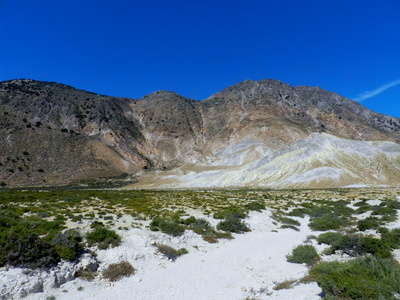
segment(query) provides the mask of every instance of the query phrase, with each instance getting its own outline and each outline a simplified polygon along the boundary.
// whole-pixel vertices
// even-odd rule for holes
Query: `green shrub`
[[[341,299],[395,299],[395,293],[400,293],[400,287],[399,283],[400,273],[400,266],[395,260],[378,258],[371,256],[367,256],[343,263],[335,262],[324,262],[314,265],[310,270],[310,277],[315,279],[319,286],[328,298]]]
[[[360,238],[359,244],[363,252],[371,254],[381,258],[387,258],[391,257],[391,247],[383,241],[383,240],[367,236]]]
[[[296,220],[286,217],[280,217],[278,221],[279,221],[285,224],[290,225],[300,226],[300,222],[299,222]]]
[[[1,265],[20,266],[31,268],[47,267],[59,261],[59,258],[53,247],[49,244],[40,239],[36,234],[18,234],[11,231],[8,235],[7,241],[0,249],[0,261]]]
[[[310,264],[314,263],[319,260],[319,256],[315,248],[311,245],[300,245],[296,247],[292,250],[292,254],[286,256],[287,260],[292,263],[303,263]]]
[[[253,201],[245,205],[245,208],[250,211],[257,211],[261,212],[262,209],[263,211],[266,207],[264,203],[255,201]]]
[[[106,228],[105,227],[97,226],[91,231],[86,234],[85,237],[89,245],[89,246],[96,245],[101,249],[106,249],[110,247],[110,246],[113,248],[119,245],[121,241],[121,237],[114,231]]]
[[[381,223],[379,219],[375,217],[370,216],[370,217],[365,218],[367,219],[360,220],[357,222],[357,226],[360,231],[364,231],[370,229],[375,229],[379,227]]]
[[[104,270],[102,274],[103,278],[108,279],[108,280],[113,282],[118,280],[123,277],[129,277],[130,275],[134,274],[135,270],[131,264],[127,261],[121,261],[120,263],[110,264],[106,270]]]
[[[193,223],[194,221],[195,223],[196,218],[194,216],[190,216],[190,217],[184,220],[184,224],[187,225],[189,225]]]
[[[386,228],[382,227],[377,230],[380,232],[382,241],[386,244],[393,249],[399,249],[400,247],[400,228],[397,228],[390,230]]]
[[[234,215],[241,219],[244,219],[246,216],[246,214],[242,207],[230,206],[222,211],[214,213],[213,217],[216,219],[225,219],[229,217]]]
[[[82,242],[82,238],[79,233],[75,230],[70,229],[65,231],[64,233],[58,233],[53,239],[51,244],[54,246],[56,252],[60,257],[61,259],[70,260],[74,259],[79,253],[82,249],[80,243]]]
[[[281,226],[280,229],[291,229],[296,231],[300,231],[299,228],[295,227],[297,226],[291,225],[289,225],[285,224]]]
[[[372,215],[382,215],[381,220],[387,222],[392,222],[396,220],[397,218],[397,210],[391,207],[381,206],[374,206],[373,209]]]
[[[242,233],[246,232],[250,230],[246,225],[238,214],[228,215],[223,221],[220,221],[217,225],[217,229],[229,232],[238,233]]]
[[[179,236],[183,234],[185,230],[185,228],[180,224],[179,224],[177,220],[169,220],[164,218],[158,217],[157,217],[153,219],[153,220],[150,224],[150,228],[152,231],[156,231],[160,230],[164,233],[175,236]]]
[[[312,230],[319,231],[325,231],[334,229],[338,229],[348,223],[347,219],[338,216],[332,213],[328,213],[318,217],[313,217],[310,221],[309,226]]]
[[[320,234],[317,238],[317,242],[320,244],[325,243],[323,244],[333,245],[338,244],[338,240],[339,242],[343,237],[343,235],[341,233],[337,232],[328,232]]]
[[[206,219],[200,218],[199,219],[195,219],[190,225],[190,229],[192,229],[195,233],[200,234],[204,234],[211,229],[212,229],[211,225]]]
[[[305,214],[308,214],[309,212],[310,211],[304,208],[296,208],[294,209],[290,212],[287,214],[290,216],[294,216],[304,218]]]

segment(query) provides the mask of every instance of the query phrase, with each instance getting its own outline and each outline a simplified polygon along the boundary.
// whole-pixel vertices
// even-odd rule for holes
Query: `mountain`
[[[397,185],[400,181],[400,119],[373,112],[353,101],[317,87],[290,86],[277,80],[245,81],[227,88],[199,102],[171,92],[159,91],[145,96],[140,100],[99,95],[57,83],[21,79],[0,82],[0,182],[7,187],[26,186],[61,185],[118,178],[134,178],[138,187],[307,187],[335,187],[356,184],[379,185]]]

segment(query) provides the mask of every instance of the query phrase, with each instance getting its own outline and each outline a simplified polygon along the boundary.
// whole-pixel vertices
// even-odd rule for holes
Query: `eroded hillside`
[[[400,140],[400,119],[375,113],[355,102],[317,87],[292,87],[276,80],[244,81],[200,101],[185,98],[172,92],[159,91],[146,96],[139,100],[98,95],[60,84],[30,80],[12,80],[0,83],[0,182],[8,187],[15,186],[61,185],[105,178],[124,177],[139,179],[139,185],[154,184],[162,180],[166,187],[225,186],[340,186],[352,184],[398,184],[400,152],[396,143]],[[374,153],[366,159],[364,155],[365,149]]]

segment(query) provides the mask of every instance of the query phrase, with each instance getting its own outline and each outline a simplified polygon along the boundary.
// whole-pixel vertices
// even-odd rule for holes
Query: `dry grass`
[[[116,281],[123,277],[128,277],[133,274],[134,274],[135,270],[132,266],[128,261],[121,261],[120,263],[110,264],[107,269],[103,271],[102,276],[103,274],[103,278],[107,279],[110,281]]]
[[[277,283],[273,288],[275,290],[290,289],[295,282],[296,284],[296,280],[285,280],[285,281]]]

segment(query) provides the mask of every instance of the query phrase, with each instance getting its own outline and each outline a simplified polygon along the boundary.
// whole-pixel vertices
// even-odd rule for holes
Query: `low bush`
[[[0,265],[21,266],[31,268],[47,267],[59,261],[59,257],[53,247],[48,243],[42,240],[36,234],[18,234],[10,231],[6,241],[0,248]]]
[[[291,229],[296,231],[300,231],[300,229],[293,225],[289,225],[285,224],[281,226],[280,229]]]
[[[195,233],[203,235],[204,234],[211,229],[212,229],[211,225],[206,219],[200,218],[199,219],[195,219],[190,225],[190,229],[192,229]]]
[[[299,222],[296,220],[286,217],[281,217],[277,220],[284,224],[291,225],[300,226],[300,222]]]
[[[346,218],[339,216],[336,215],[332,213],[328,213],[326,214],[321,215],[323,216],[315,217],[311,218],[309,225],[309,226],[312,230],[319,231],[325,231],[334,229],[338,229],[343,226],[348,224],[348,222]]]
[[[304,218],[305,215],[309,213],[309,212],[310,211],[305,208],[296,208],[294,209],[290,212],[287,214],[290,216],[294,216]]]
[[[191,216],[189,217],[184,220],[184,224],[187,225],[189,225],[196,221],[196,218],[193,216]]]
[[[223,221],[220,221],[217,225],[217,229],[219,230],[236,233],[243,233],[251,230],[246,226],[246,225],[238,214],[228,215]]]
[[[89,245],[89,246],[96,245],[97,245],[99,249],[106,249],[110,247],[110,246],[113,248],[120,245],[121,239],[121,237],[114,231],[101,226],[97,226],[91,231],[86,234],[85,237]]]
[[[395,208],[391,207],[384,206],[380,205],[381,206],[377,206],[373,207],[373,210],[372,215],[381,215],[381,220],[387,222],[392,222],[396,220],[397,218],[397,211]]]
[[[369,217],[365,218],[367,219],[360,220],[357,222],[357,226],[360,231],[364,231],[370,229],[375,229],[379,227],[381,223],[381,222],[377,217],[373,217],[371,216]]]
[[[113,282],[118,280],[123,277],[129,277],[130,275],[134,274],[135,270],[131,264],[127,261],[121,261],[120,263],[110,264],[107,269],[104,270],[102,274],[103,278],[108,279],[108,280]]]
[[[81,245],[82,239],[79,233],[75,230],[67,230],[63,233],[56,234],[51,243],[54,246],[55,250],[61,259],[70,260],[74,259],[79,253],[82,249]]]
[[[399,249],[400,247],[400,228],[397,228],[390,230],[386,228],[382,227],[377,230],[380,232],[382,241],[386,244],[393,249]]]
[[[325,243],[323,244],[334,245],[340,243],[340,241],[343,237],[343,235],[341,233],[337,232],[327,232],[320,234],[317,238],[317,242],[320,244]]]
[[[207,235],[204,235],[202,236],[203,240],[207,241],[209,243],[218,243],[218,239],[215,236],[206,234]]]
[[[400,276],[400,266],[395,260],[378,258],[371,256],[367,256],[343,263],[335,262],[324,262],[314,265],[310,270],[309,274],[318,284],[328,299],[332,298],[337,299],[395,299],[400,290],[399,280]]]
[[[327,252],[327,254],[333,254],[336,250],[341,250],[348,255],[353,257],[363,255],[367,253],[383,258],[387,258],[391,257],[391,252],[390,252],[393,248],[388,240],[391,239],[390,233],[391,232],[387,231],[387,235],[383,238],[380,239],[369,236],[357,236],[359,235],[350,236],[335,232],[329,232],[321,234],[317,239],[318,243],[324,243],[330,245],[331,247]],[[396,238],[392,239],[396,241]]]
[[[273,288],[273,290],[274,290],[291,289],[294,283],[296,283],[296,280],[285,280],[285,281],[277,283]]]
[[[230,206],[222,211],[214,213],[213,217],[216,219],[225,219],[229,217],[234,215],[241,219],[244,219],[246,216],[246,214],[242,207]]]
[[[257,211],[261,212],[262,209],[263,211],[266,207],[264,203],[255,201],[253,201],[245,205],[245,208],[250,211]]]
[[[316,251],[316,249],[311,245],[299,245],[292,250],[292,254],[286,256],[287,260],[292,263],[301,263],[312,264],[318,261],[320,257]]]
[[[177,220],[170,220],[163,218],[159,217],[155,217],[150,224],[150,229],[153,231],[157,231],[161,230],[164,233],[175,236],[179,236],[182,235],[185,230],[185,228],[180,224],[179,224]]]
[[[87,269],[81,269],[75,272],[75,276],[78,278],[80,278],[87,281],[91,281],[95,278],[96,274],[96,272],[93,272]]]
[[[382,258],[390,258],[391,256],[391,250],[392,250],[389,244],[385,243],[382,239],[375,238],[368,236],[360,238],[359,244],[361,248],[364,253],[369,253],[375,256]]]
[[[176,250],[176,249],[170,246],[163,244],[157,244],[159,243],[155,244],[155,245],[158,251],[166,257],[171,260],[174,261],[180,256],[184,254],[186,254],[189,252],[184,248],[179,249],[181,250]]]

